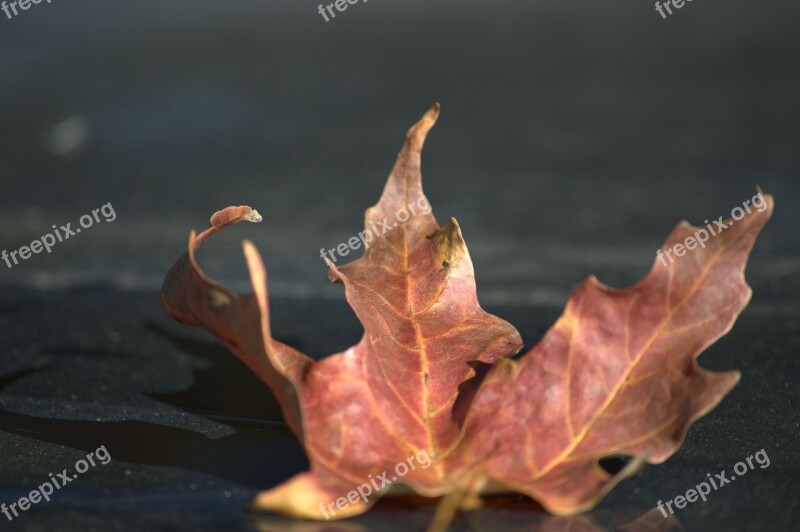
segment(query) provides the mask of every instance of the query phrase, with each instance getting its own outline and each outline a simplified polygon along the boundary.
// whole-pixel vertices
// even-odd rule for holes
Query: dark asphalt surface
[[[13,250],[110,202],[116,215],[9,269],[0,261],[0,503],[13,501],[104,444],[112,457],[9,523],[0,513],[1,530],[422,530],[434,506],[406,500],[381,504],[366,516],[329,528],[241,511],[253,495],[306,468],[304,453],[288,433],[270,393],[209,335],[169,321],[158,306],[158,290],[167,270],[185,248],[189,229],[203,228],[216,208],[246,202],[264,214],[264,223],[233,228],[205,245],[199,257],[208,273],[238,289],[248,290],[239,242],[250,237],[262,251],[269,269],[275,336],[318,358],[355,344],[362,332],[337,286],[329,286],[320,253],[359,232],[364,209],[376,201],[406,130],[436,100],[443,112],[426,145],[423,168],[426,193],[440,222],[457,216],[471,251],[483,307],[515,324],[530,347],[554,321],[571,291],[590,273],[613,286],[631,285],[647,272],[662,241],[678,221],[714,219],[753,196],[757,185],[776,197],[776,212],[757,243],[746,274],[754,297],[732,331],[699,358],[704,368],[743,371],[742,381],[715,411],[694,425],[676,456],[623,482],[589,516],[598,526],[612,530],[763,448],[772,462],[677,513],[683,530],[799,530],[800,336],[800,36],[798,3],[695,0],[664,21],[647,1],[611,3],[420,1],[358,3],[326,24],[312,2],[88,1],[79,4],[56,1],[33,6],[11,20],[0,14],[0,250]],[[502,500],[457,521],[453,530],[550,530],[586,524],[550,519],[529,502]]]

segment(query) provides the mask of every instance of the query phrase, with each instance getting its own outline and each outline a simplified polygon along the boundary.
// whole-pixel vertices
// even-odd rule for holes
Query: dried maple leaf
[[[377,497],[342,498],[365,485],[424,451],[430,467],[411,467],[402,479],[383,479],[381,483],[401,482],[424,496],[448,496],[437,519],[446,521],[454,507],[475,507],[479,494],[495,490],[528,493],[553,513],[572,514],[593,506],[607,490],[646,461],[660,463],[677,450],[689,424],[713,408],[740,378],[738,372],[714,373],[699,369],[695,360],[700,352],[728,331],[751,295],[742,273],[755,238],[771,214],[773,199],[767,195],[765,212],[754,211],[699,249],[666,268],[657,262],[642,283],[625,290],[609,289],[591,277],[570,297],[564,313],[539,344],[516,362],[506,358],[517,353],[522,345],[518,332],[508,323],[483,311],[478,304],[472,263],[455,219],[440,228],[429,210],[392,226],[385,222],[401,210],[425,199],[421,188],[420,161],[423,143],[439,112],[437,104],[410,130],[378,204],[366,211],[364,228],[390,228],[371,242],[362,258],[341,267],[328,261],[330,280],[343,283],[347,300],[364,327],[364,336],[356,346],[317,362],[271,337],[265,267],[254,246],[246,241],[243,248],[255,294],[243,297],[206,277],[195,260],[195,250],[211,234],[238,221],[261,221],[257,212],[245,206],[227,208],[213,215],[210,229],[189,239],[189,252],[174,265],[162,287],[162,305],[172,318],[211,331],[269,386],[281,404],[287,423],[306,449],[312,468],[257,496],[254,507],[312,519],[340,518],[364,512]],[[597,465],[600,458],[618,453],[635,457],[623,471],[613,476]],[[683,222],[668,237],[664,250],[690,236],[695,229]]]
[[[172,318],[206,328],[216,335],[276,392],[289,424],[308,452],[311,470],[258,497],[256,506],[321,520],[320,502],[333,501],[424,449],[432,465],[411,470],[402,480],[418,492],[435,497],[458,486],[456,471],[463,469],[461,456],[454,453],[462,441],[462,424],[452,415],[460,385],[476,374],[469,362],[491,363],[518,352],[523,344],[514,326],[483,311],[478,304],[471,260],[455,219],[440,228],[431,213],[420,213],[375,239],[361,259],[338,268],[329,262],[331,280],[344,283],[347,300],[365,327],[365,335],[356,346],[316,363],[270,337],[265,270],[256,249],[247,241],[244,247],[255,295],[243,298],[205,277],[194,258],[195,248],[212,232],[248,217],[249,207],[237,207],[218,212],[212,219],[212,228],[198,237],[190,236],[189,251],[170,271],[162,292],[163,305]],[[419,159],[423,141],[439,114],[437,105],[411,129],[379,202],[366,212],[365,228],[384,226],[402,208],[423,202]],[[348,504],[346,511],[336,510],[337,517],[363,512],[375,499]]]
[[[716,373],[699,368],[695,359],[704,349],[728,332],[752,295],[742,273],[757,235],[772,213],[773,199],[767,195],[764,212],[754,211],[736,223],[728,219],[730,227],[687,256],[665,267],[657,259],[648,275],[636,286],[623,290],[607,288],[591,276],[568,300],[564,313],[535,347],[518,361],[501,360],[491,369],[474,399],[466,424],[467,434],[492,433],[493,438],[468,438],[468,445],[477,456],[487,456],[482,468],[486,477],[535,498],[552,513],[569,514],[592,508],[603,494],[641,462],[661,463],[674,453],[681,444],[689,425],[715,407],[740,379],[739,371]],[[637,457],[621,474],[611,475],[598,466],[598,458],[618,453]],[[692,236],[697,229],[685,222],[678,225],[661,248],[666,250]]]

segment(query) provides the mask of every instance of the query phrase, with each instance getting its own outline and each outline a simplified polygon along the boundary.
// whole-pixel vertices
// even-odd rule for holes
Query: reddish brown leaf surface
[[[508,323],[483,311],[478,305],[472,263],[455,219],[440,228],[431,213],[419,213],[373,240],[362,259],[338,268],[331,262],[331,279],[344,285],[347,299],[366,331],[358,345],[316,363],[270,337],[264,266],[254,246],[245,242],[245,252],[256,297],[241,298],[205,277],[192,257],[199,239],[190,239],[190,253],[172,268],[161,295],[168,314],[189,324],[205,327],[219,337],[276,392],[293,428],[303,442],[311,462],[311,471],[297,476],[277,488],[258,496],[256,506],[304,517],[323,519],[319,504],[331,502],[423,450],[430,458],[432,465],[411,470],[402,480],[418,492],[433,496],[448,492],[457,483],[455,472],[461,468],[461,457],[454,452],[461,442],[461,427],[452,412],[461,384],[475,375],[469,362],[491,363],[518,352],[522,345],[518,332]],[[420,172],[420,154],[425,137],[439,115],[436,105],[410,131],[379,202],[366,212],[365,228],[379,227],[385,219],[392,225],[399,210],[424,201]],[[348,505],[348,511],[336,510],[337,516],[360,513],[378,497]],[[239,210],[215,214],[220,221],[242,218]],[[291,383],[290,392],[283,381]]]
[[[493,434],[493,438],[470,437],[469,444],[475,456],[488,456],[483,466],[486,476],[512,489],[530,495],[554,513],[569,514],[592,507],[602,495],[642,461],[661,463],[678,449],[690,424],[716,406],[740,379],[739,371],[716,373],[699,368],[695,360],[700,353],[728,331],[752,295],[742,273],[758,233],[771,215],[773,199],[766,195],[767,209],[746,216],[699,248],[667,266],[656,260],[647,278],[627,290],[610,289],[591,277],[571,296],[561,317],[541,341],[518,361],[502,360],[492,368],[473,402],[467,422],[467,434]],[[637,457],[626,470],[613,477],[598,466],[597,458],[615,453]],[[691,236],[698,229],[684,222],[678,225],[661,248],[665,250]]]
[[[241,296],[205,276],[195,259],[195,250],[211,234],[238,221],[261,221],[258,213],[246,206],[226,208],[212,216],[211,227],[199,236],[190,235],[189,250],[169,272],[162,291],[162,305],[172,318],[210,330],[269,386],[278,399],[290,427],[306,449],[312,468],[257,497],[254,507],[312,519],[339,518],[364,512],[377,498],[376,494],[335,506],[334,516],[320,510],[385,472],[425,451],[431,466],[411,468],[398,482],[425,496],[447,495],[463,507],[474,506],[479,494],[496,489],[526,493],[557,514],[572,514],[593,506],[609,488],[644,462],[661,463],[679,447],[688,425],[714,407],[739,379],[739,372],[713,373],[698,368],[696,355],[728,331],[751,295],[742,273],[754,240],[773,210],[771,196],[764,212],[754,211],[700,248],[665,267],[657,262],[643,282],[626,290],[609,289],[590,277],[569,299],[564,313],[539,344],[518,361],[506,359],[521,349],[520,335],[510,324],[483,311],[478,304],[472,263],[456,220],[439,227],[431,212],[421,212],[393,225],[399,210],[426,203],[421,186],[420,159],[424,139],[439,115],[436,105],[410,131],[378,203],[366,211],[365,230],[389,221],[390,230],[373,239],[362,258],[343,266],[328,261],[330,280],[343,284],[347,300],[365,329],[359,344],[317,362],[271,337],[265,265],[252,243],[243,243],[254,295]],[[613,477],[598,466],[598,459],[615,453],[635,457],[626,469]],[[695,230],[684,222],[673,231],[663,249],[683,240]],[[484,379],[474,369],[479,362],[490,368]]]

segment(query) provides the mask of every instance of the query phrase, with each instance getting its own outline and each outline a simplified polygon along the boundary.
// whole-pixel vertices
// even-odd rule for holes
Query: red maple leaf
[[[365,230],[358,238],[367,247],[362,258],[340,267],[328,260],[330,280],[343,284],[347,300],[365,329],[359,344],[316,362],[271,336],[265,266],[253,244],[243,242],[254,293],[244,297],[206,277],[195,260],[195,250],[206,238],[226,226],[243,220],[260,221],[258,213],[245,205],[216,212],[207,231],[189,238],[189,251],[171,268],[162,290],[162,304],[171,318],[210,330],[269,386],[279,401],[288,424],[307,452],[312,468],[257,496],[254,507],[312,519],[340,518],[362,513],[387,489],[402,484],[427,497],[450,495],[440,518],[456,507],[476,507],[481,492],[511,491],[529,494],[554,514],[572,514],[591,508],[612,486],[646,462],[661,463],[678,449],[689,425],[712,409],[739,380],[739,372],[712,373],[697,367],[696,356],[730,329],[751,295],[742,273],[756,237],[772,213],[773,198],[764,195],[765,209],[752,212],[687,255],[667,266],[656,261],[644,281],[621,291],[603,286],[592,276],[569,298],[564,313],[538,344],[516,362],[508,358],[518,352],[523,344],[515,327],[479,308],[472,262],[455,218],[440,228],[431,212],[421,187],[420,160],[423,143],[440,112],[437,104],[411,129],[378,203],[366,211]],[[599,458],[622,454],[634,458],[620,473],[610,474],[598,465]],[[668,250],[698,230],[685,222],[677,226],[661,249]]]

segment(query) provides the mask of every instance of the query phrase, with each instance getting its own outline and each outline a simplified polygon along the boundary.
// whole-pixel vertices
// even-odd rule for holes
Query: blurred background
[[[0,262],[0,502],[13,502],[48,477],[105,443],[112,461],[6,525],[23,530],[289,529],[291,521],[250,517],[241,508],[255,493],[305,469],[303,453],[284,427],[270,394],[209,336],[167,320],[159,306],[158,291],[168,268],[185,250],[189,230],[204,228],[215,209],[249,203],[265,217],[260,225],[237,226],[206,244],[199,258],[208,273],[241,291],[249,291],[239,241],[248,237],[261,249],[269,269],[276,336],[318,358],[355,344],[362,332],[338,286],[328,285],[320,253],[359,232],[365,209],[377,200],[407,130],[434,101],[442,103],[442,115],[427,141],[423,161],[424,188],[440,223],[457,216],[474,261],[480,300],[486,309],[512,321],[530,347],[555,320],[571,291],[590,273],[614,287],[632,285],[647,272],[665,235],[683,218],[697,225],[724,215],[762,189],[776,197],[776,212],[754,249],[747,275],[755,296],[732,332],[700,359],[708,369],[742,369],[743,381],[716,411],[696,424],[678,455],[618,487],[597,510],[603,516],[635,516],[764,447],[773,463],[678,514],[684,529],[786,530],[797,526],[798,432],[800,217],[800,36],[796,1],[695,0],[663,20],[650,2],[454,1],[358,2],[326,23],[314,2],[54,0],[0,19],[0,249],[14,250],[109,203],[117,215],[11,268]],[[505,510],[457,521],[464,531],[491,528],[533,529],[530,511]],[[431,507],[356,520],[365,529],[423,528]]]

